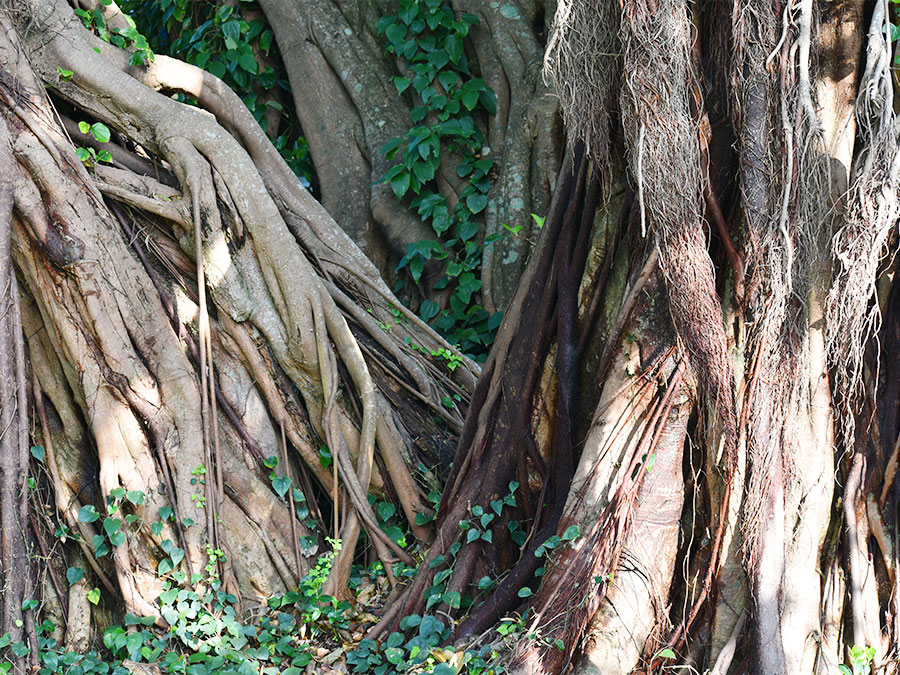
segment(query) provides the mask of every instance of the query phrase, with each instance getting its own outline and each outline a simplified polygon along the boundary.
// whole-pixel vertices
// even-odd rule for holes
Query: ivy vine
[[[398,199],[406,201],[432,229],[436,238],[410,244],[396,269],[407,270],[413,281],[419,283],[428,259],[443,261],[445,273],[434,289],[450,289],[449,306],[443,309],[433,300],[422,301],[418,314],[464,351],[483,361],[502,317],[500,313],[490,315],[479,303],[482,286],[480,272],[484,248],[492,242],[480,240],[477,218],[486,208],[495,168],[476,118],[496,115],[496,95],[481,78],[472,73],[463,43],[478,17],[469,13],[457,17],[443,0],[400,0],[397,13],[380,19],[377,32],[384,38],[386,51],[398,59],[402,74],[392,78],[398,92],[410,100],[412,126],[403,137],[392,139],[380,151],[397,162],[382,179],[389,182]],[[465,181],[453,206],[434,181],[443,160],[450,155],[460,158],[453,170]]]

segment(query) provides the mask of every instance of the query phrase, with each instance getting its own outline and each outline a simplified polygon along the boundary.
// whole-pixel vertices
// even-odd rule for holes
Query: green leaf
[[[87,592],[87,598],[92,604],[97,605],[99,601],[101,594],[99,588],[96,587]]]
[[[385,526],[384,531],[393,541],[397,543],[401,546],[405,546],[405,542],[403,530],[399,527],[395,525],[392,526],[386,527]]]
[[[580,527],[576,525],[570,525],[565,531],[562,536],[562,540],[566,541],[570,541],[575,539],[580,536],[581,532]]]
[[[672,649],[665,648],[660,651],[657,655],[660,658],[673,659],[677,658],[675,653]]]
[[[488,89],[480,91],[479,99],[487,112],[491,115],[496,115],[497,110],[496,105],[497,98],[495,93]]]
[[[444,593],[442,597],[443,602],[453,609],[459,609],[461,601],[461,594],[456,591],[449,591]]]
[[[180,548],[173,548],[170,553],[170,557],[172,561],[173,565],[177,565],[184,559],[185,555],[184,550]]]
[[[111,134],[109,128],[101,122],[97,122],[90,127],[90,131],[96,140],[101,143],[105,143],[109,141],[111,137]]]
[[[533,590],[527,587],[524,587],[519,589],[517,593],[518,597],[523,598],[529,597],[529,596],[533,595]]]
[[[241,32],[240,23],[237,19],[231,19],[222,24],[221,30],[222,30],[223,36],[237,40],[239,37]]]
[[[474,528],[470,528],[467,533],[467,543],[471,543],[473,541],[477,540],[480,536],[480,532]]]
[[[420,256],[417,256],[411,260],[409,266],[411,276],[417,284],[424,270],[425,259]]]
[[[493,166],[493,161],[487,158],[483,158],[478,160],[474,163],[474,167],[477,169],[476,178],[480,178],[487,174]]]
[[[116,532],[121,528],[122,521],[117,518],[110,518],[108,517],[104,519],[103,525],[104,531],[108,534],[106,535],[111,535]]]
[[[503,506],[503,500],[492,500],[490,503],[491,508],[498,516],[501,515],[502,510]]]
[[[401,94],[410,86],[411,82],[410,78],[402,77],[394,77],[393,82],[399,94]]]
[[[384,521],[386,521],[393,516],[396,512],[396,507],[391,503],[382,501],[377,504],[377,512],[379,517]]]
[[[421,617],[417,614],[412,614],[402,618],[400,622],[400,626],[401,630],[408,630],[409,628],[418,626],[421,622]]]
[[[443,570],[439,572],[434,576],[433,583],[436,586],[440,584],[450,577],[452,573],[452,568],[448,568]]]
[[[330,450],[326,445],[322,445],[318,450],[320,464],[325,468],[327,468],[331,466],[333,460]]]
[[[457,228],[457,233],[461,241],[467,242],[475,236],[478,231],[478,224],[468,219],[460,222]]]
[[[451,62],[455,64],[459,63],[463,55],[463,44],[462,37],[451,33],[444,42],[444,46]]]
[[[425,107],[417,106],[410,111],[410,116],[413,122],[417,123],[423,120],[428,112]]]
[[[95,551],[97,557],[103,557],[109,554],[111,550],[101,535],[94,535],[93,540]]]
[[[82,507],[79,511],[77,518],[79,522],[92,523],[98,520],[101,516],[93,505],[88,504]]]
[[[124,544],[126,540],[125,532],[119,531],[109,535],[110,543],[114,546],[120,546]]]
[[[84,572],[82,569],[75,567],[69,567],[66,572],[66,577],[68,582],[70,586],[75,584],[84,576]]]
[[[86,134],[90,132],[91,127],[89,123],[84,121],[80,121],[78,124],[79,129],[82,134]]]
[[[398,199],[403,197],[404,194],[408,191],[410,183],[410,173],[403,171],[391,180],[391,186]]]
[[[219,61],[215,61],[208,64],[206,70],[216,77],[223,78],[227,70],[226,66],[223,62]]]
[[[477,586],[478,586],[479,590],[487,590],[493,587],[495,584],[494,580],[487,576],[483,576],[478,582]]]
[[[456,295],[460,297],[461,300],[467,304],[470,302],[472,294],[480,290],[482,285],[481,281],[475,278],[474,274],[470,272],[466,272],[459,276]]]
[[[165,558],[158,564],[157,574],[161,576],[171,571],[174,567],[174,566],[170,558]]]
[[[429,53],[428,58],[429,62],[439,70],[448,63],[449,59],[448,53],[443,48],[438,50],[435,50]]]
[[[271,29],[267,29],[260,35],[259,42],[259,46],[262,51],[268,52],[270,48],[274,35],[273,31]]]
[[[136,490],[126,492],[126,499],[134,505],[139,505],[143,504],[146,496],[142,491]]]
[[[458,76],[453,71],[446,70],[439,73],[437,78],[441,85],[449,92],[458,79]]]
[[[415,163],[413,166],[413,172],[418,180],[423,183],[430,181],[434,178],[435,172],[435,167],[429,162],[424,162],[420,161]]]
[[[391,664],[396,665],[404,664],[405,649],[395,647],[389,647],[384,650],[385,659]]]
[[[388,156],[389,158],[393,155],[390,154],[402,144],[404,139],[398,137],[392,139],[383,145],[379,150],[379,154],[383,154]],[[392,177],[389,171],[388,176]]]
[[[406,26],[395,23],[387,28],[385,34],[387,38],[392,44],[396,45],[406,38],[407,30]]]
[[[481,212],[486,207],[488,200],[486,195],[479,193],[473,193],[466,198],[466,205],[470,211],[474,214]]]
[[[31,455],[39,462],[43,462],[45,452],[43,446],[35,445],[30,448]]]
[[[291,478],[288,476],[278,476],[272,480],[272,487],[279,497],[284,498],[291,486]]]
[[[433,636],[441,636],[445,628],[444,623],[436,617],[432,616],[424,616],[419,625],[419,635],[426,638]]]
[[[244,70],[253,75],[257,74],[258,70],[258,64],[251,51],[250,53],[244,53],[239,57],[238,62],[239,66]]]

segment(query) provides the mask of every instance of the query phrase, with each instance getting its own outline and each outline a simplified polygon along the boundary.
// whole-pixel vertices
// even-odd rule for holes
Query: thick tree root
[[[296,584],[308,566],[297,539],[308,533],[271,489],[263,459],[273,455],[304,466],[338,505],[349,499],[345,521],[332,523],[343,542],[328,588],[339,595],[345,588],[361,527],[386,565],[411,557],[383,532],[366,497],[369,492],[398,494],[402,513],[424,540],[431,536],[414,518],[428,512],[410,469],[420,460],[409,448],[412,434],[447,442],[427,411],[437,409],[458,427],[478,369],[465,356],[451,376],[428,354],[450,347],[419,321],[404,321],[388,336],[380,329],[400,305],[358,249],[301,186],[235,95],[212,76],[162,57],[148,67],[128,67],[128,54],[86,32],[65,2],[31,2],[26,44],[33,61],[7,61],[0,71],[0,89],[7,105],[4,121],[19,168],[9,173],[15,206],[14,257],[29,308],[31,358],[46,411],[42,437],[54,452],[48,466],[62,518],[90,542],[94,526],[76,520],[81,506],[95,504],[103,516],[104,498],[120,487],[146,494],[146,502],[133,508],[145,526],[127,532],[128,545],[113,546],[111,567],[83,551],[110,592],[123,598],[127,612],[157,617],[159,544],[168,538],[184,549],[187,571],[203,570],[210,550],[224,548],[228,561],[218,572],[226,588],[244,598],[260,598]],[[51,85],[69,114],[103,121],[163,165],[161,184],[152,165],[117,145],[112,168],[83,166],[55,118],[43,84]],[[151,89],[192,94],[219,119]],[[176,517],[156,535],[148,527],[171,505]],[[323,442],[331,452],[338,473],[323,470],[319,450]],[[419,402],[398,412],[392,403],[412,390]],[[366,359],[374,358],[386,364],[374,380]],[[3,44],[5,54],[20,54],[23,45]],[[285,455],[280,427],[296,452]],[[461,402],[454,411],[442,407],[455,394]],[[376,470],[375,452],[382,454],[387,473]],[[59,68],[73,70],[70,80],[59,79]]]

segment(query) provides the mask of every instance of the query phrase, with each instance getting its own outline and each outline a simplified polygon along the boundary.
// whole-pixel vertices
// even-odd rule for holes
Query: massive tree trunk
[[[57,518],[84,538],[66,553],[129,611],[161,618],[154,603],[165,567],[199,571],[223,548],[228,561],[209,568],[218,583],[247,599],[292,586],[307,565],[298,539],[306,532],[286,502],[301,497],[262,467],[271,454],[325,507],[320,522],[345,543],[332,570],[330,591],[342,592],[361,528],[385,564],[410,556],[381,530],[366,493],[397,500],[417,537],[434,542],[411,583],[394,594],[372,636],[379,637],[413,612],[450,618],[458,645],[502,644],[508,673],[625,673],[681,665],[715,672],[825,673],[875,647],[875,663],[894,673],[900,626],[897,502],[900,298],[889,253],[899,213],[900,133],[895,110],[891,11],[887,1],[742,0],[696,4],[685,0],[561,1],[545,57],[571,135],[557,179],[551,130],[555,108],[542,97],[538,73],[540,4],[454,3],[482,15],[473,49],[499,100],[488,143],[506,154],[487,231],[508,219],[501,208],[537,210],[536,186],[556,186],[535,251],[517,287],[495,265],[486,284],[495,304],[512,299],[482,373],[399,304],[349,237],[296,180],[231,91],[210,75],[163,56],[143,66],[83,29],[63,2],[30,0],[17,30],[7,24],[2,44],[3,146],[15,168],[2,196],[12,203],[11,242],[19,294],[0,327],[0,372],[16,371],[16,389],[3,383],[4,457],[0,517],[24,519],[23,485],[9,479],[25,463],[24,424],[6,401],[31,396]],[[374,183],[386,169],[377,147],[403,133],[409,103],[396,93],[376,40],[377,10],[369,4],[310,2],[306,12],[263,0],[293,76],[314,82],[294,92],[321,180],[322,198],[379,263],[422,235],[422,225]],[[459,435],[433,534],[415,521],[428,510],[410,467],[430,466]],[[112,166],[78,158],[66,134],[82,121],[113,127]],[[88,608],[82,591],[65,598],[72,645]],[[8,541],[7,579],[18,552],[47,538],[39,522],[25,538]],[[15,627],[28,579],[4,606],[3,625]],[[519,614],[523,628],[512,640],[497,639],[494,627]],[[436,353],[453,354],[454,371],[443,370]],[[115,508],[140,518],[127,526],[113,516]],[[171,93],[195,99],[200,110],[172,100]],[[96,534],[109,559],[84,542]]]
[[[410,110],[424,103],[412,87],[402,96],[391,81],[401,63],[384,58],[385,37],[375,30],[379,20],[391,7],[380,3],[355,3],[327,0],[305,3],[302,11],[285,0],[262,0],[260,4],[273,28],[292,82],[312,82],[312,86],[294,87],[294,101],[320,182],[322,203],[378,265],[402,256],[409,244],[438,237],[412,209],[398,203],[388,182],[380,182],[393,164],[380,150],[387,142],[403,136],[412,125]],[[545,215],[558,169],[561,138],[556,102],[541,79],[542,48],[538,32],[544,30],[545,3],[534,1],[501,4],[461,0],[450,4],[456,15],[468,13],[477,17],[466,44],[471,70],[485,81],[497,95],[497,110],[485,126],[485,156],[494,161],[494,181],[481,222],[482,237],[504,233],[502,224],[521,227],[520,236],[503,238],[486,253],[480,277],[483,283],[482,303],[491,311],[505,309],[529,254],[534,223],[530,214]],[[435,181],[438,191],[454,205],[466,183],[455,173],[459,158],[445,148]],[[425,122],[433,125],[438,121],[432,114]]]
[[[732,3],[689,3],[682,0],[559,3],[547,58],[575,150],[563,170],[539,245],[508,312],[477,388],[439,516],[437,542],[396,612],[387,616],[375,634],[391,626],[395,616],[430,608],[428,597],[453,591],[474,597],[475,606],[454,629],[457,640],[490,641],[493,624],[526,608],[525,637],[510,644],[511,672],[627,673],[683,663],[715,672],[829,673],[843,662],[863,670],[866,646],[875,647],[875,663],[893,668],[896,633],[896,407],[893,275],[884,259],[897,218],[898,143],[888,3],[739,0]],[[500,580],[486,596],[478,583],[484,574]],[[497,518],[477,519],[496,505]]]
[[[9,581],[3,627],[19,618],[28,577],[23,574],[24,536],[46,551],[51,532],[75,544],[49,562],[55,582],[69,566],[86,569],[91,583],[105,589],[108,607],[161,620],[156,600],[163,581],[180,572],[197,573],[250,603],[295,586],[326,533],[342,541],[327,588],[342,596],[362,530],[390,575],[393,562],[413,558],[381,529],[367,495],[394,501],[418,539],[432,536],[415,518],[430,513],[426,495],[460,426],[479,369],[396,300],[375,269],[323,208],[304,190],[234,93],[209,73],[161,56],[148,65],[129,66],[129,53],[99,39],[83,26],[66,3],[36,1],[2,16],[0,94],[3,100],[3,255],[4,303],[2,348],[4,573]],[[23,473],[27,458],[26,391],[30,397],[45,480],[39,493],[46,524],[26,519]],[[91,609],[81,584],[49,600],[67,614],[73,646],[85,646]],[[97,149],[75,148],[67,132],[83,122]],[[172,100],[173,92],[195,98],[198,108]],[[298,500],[312,516],[297,519]],[[9,273],[9,240],[16,276]]]

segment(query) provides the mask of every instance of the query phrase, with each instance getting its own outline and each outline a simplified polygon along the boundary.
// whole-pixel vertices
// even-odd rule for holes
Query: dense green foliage
[[[475,675],[503,672],[494,664],[498,654],[494,647],[458,653],[442,647],[451,631],[445,620],[433,615],[404,617],[401,632],[393,633],[380,643],[365,638],[357,643],[349,633],[363,621],[362,608],[322,592],[340,542],[328,540],[331,550],[319,556],[312,570],[301,580],[297,589],[272,598],[241,616],[236,609],[237,597],[223,589],[217,566],[224,558],[222,551],[209,549],[207,566],[189,577],[180,564],[185,552],[166,538],[160,544],[166,555],[156,569],[163,585],[158,600],[161,614],[168,627],[164,630],[154,627],[155,619],[127,614],[121,624],[108,627],[102,635],[102,646],[83,654],[64,649],[52,635],[58,627],[46,619],[37,628],[40,675],[62,674],[73,675],[123,675],[129,671],[122,661],[157,665],[164,673],[198,675],[215,673],[299,675],[325,645],[331,654],[345,655],[353,673],[395,674],[415,670],[443,675],[465,672]],[[107,497],[103,515],[93,505],[82,507],[77,519],[98,528],[91,545],[97,559],[110,555],[113,548],[124,545],[146,525],[137,515],[146,495],[118,489]],[[350,587],[359,591],[363,584],[386,586],[380,562],[366,568],[355,566]],[[8,633],[0,638],[0,654],[21,657],[31,651],[25,642],[12,643]],[[175,517],[171,509],[160,509],[163,520],[148,525],[157,536],[164,532],[165,522]],[[69,566],[65,576],[70,587],[86,577],[83,569]],[[87,590],[87,600],[96,605],[106,601],[99,588]],[[387,530],[392,513],[379,503],[379,514]],[[38,610],[38,600],[27,600],[24,609]],[[0,671],[9,672],[11,661],[0,661]],[[59,530],[58,538],[78,538],[65,530]],[[40,464],[43,448],[35,447],[32,452]],[[499,630],[504,636],[512,632],[508,626]],[[194,523],[185,517],[182,524],[188,528]],[[513,622],[519,630],[523,622]],[[198,486],[203,472],[198,472]]]
[[[401,0],[397,14],[383,17],[377,26],[388,53],[397,59],[406,75],[392,78],[399,93],[409,97],[413,125],[404,137],[393,139],[380,150],[398,163],[384,176],[399,199],[413,195],[408,204],[433,228],[435,239],[410,244],[397,269],[408,268],[412,280],[418,283],[429,258],[445,262],[445,275],[434,288],[451,290],[448,307],[442,310],[436,301],[427,298],[420,304],[419,315],[467,353],[484,356],[492,341],[502,315],[491,316],[477,303],[482,286],[480,270],[485,245],[492,242],[480,239],[477,217],[488,206],[494,163],[489,157],[478,118],[496,114],[496,96],[481,78],[472,73],[463,43],[477,17],[469,13],[457,18],[442,0]],[[444,163],[461,179],[457,203],[451,207],[446,197],[438,191],[435,178]]]

